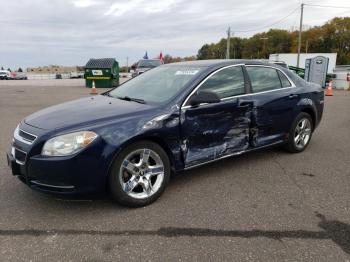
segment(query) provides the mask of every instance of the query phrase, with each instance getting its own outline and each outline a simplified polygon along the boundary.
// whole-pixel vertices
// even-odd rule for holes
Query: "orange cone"
[[[93,95],[97,95],[98,94],[96,88],[94,79],[92,82],[92,86],[90,94]]]
[[[326,96],[333,96],[332,81],[330,81],[326,90],[325,95]]]

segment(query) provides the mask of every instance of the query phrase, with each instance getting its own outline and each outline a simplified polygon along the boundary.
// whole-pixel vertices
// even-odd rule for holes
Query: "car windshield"
[[[121,99],[130,100],[130,98],[135,101],[136,100],[143,101],[148,104],[161,104],[172,98],[184,88],[187,83],[197,75],[201,70],[201,68],[177,66],[161,66],[148,71],[126,82],[107,94],[110,96]]]
[[[159,60],[141,60],[140,62],[139,60],[138,67],[141,68],[152,68],[162,65],[162,62]]]

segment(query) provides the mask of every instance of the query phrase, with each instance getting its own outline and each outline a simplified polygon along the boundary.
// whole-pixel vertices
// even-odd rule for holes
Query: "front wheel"
[[[286,146],[286,148],[289,152],[296,153],[304,151],[308,145],[311,139],[313,130],[313,123],[310,115],[304,112],[303,112],[298,115],[294,121],[290,131],[288,142]]]
[[[129,146],[121,152],[114,162],[109,175],[109,188],[113,199],[123,205],[132,207],[145,206],[155,201],[161,195],[170,179],[170,163],[166,153],[158,144],[148,141],[140,141]]]

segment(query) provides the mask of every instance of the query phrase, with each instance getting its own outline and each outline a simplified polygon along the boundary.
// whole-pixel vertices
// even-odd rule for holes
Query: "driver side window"
[[[210,91],[216,93],[220,99],[238,95],[244,94],[245,92],[244,78],[243,71],[241,66],[232,66],[234,67],[229,67],[221,70],[217,72],[210,77],[201,85],[197,91],[197,93],[201,91]]]

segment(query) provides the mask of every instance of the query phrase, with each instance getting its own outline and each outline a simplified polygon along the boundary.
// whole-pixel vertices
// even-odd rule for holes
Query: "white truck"
[[[11,79],[11,72],[7,70],[0,70],[0,80],[4,80]]]
[[[27,78],[26,73],[22,72],[11,72],[10,75],[11,76],[10,79],[17,80],[27,80]]]

